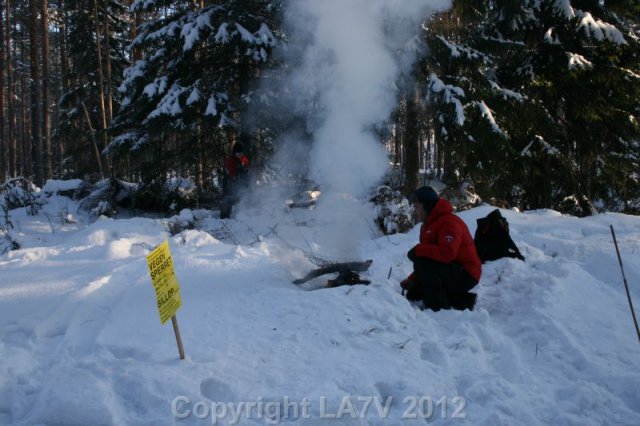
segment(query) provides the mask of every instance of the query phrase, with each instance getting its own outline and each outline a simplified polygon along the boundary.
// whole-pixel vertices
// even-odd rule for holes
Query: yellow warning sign
[[[173,260],[170,251],[168,240],[166,240],[157,247],[147,256],[147,260],[149,271],[156,295],[159,314],[162,324],[175,315],[181,304],[181,300],[179,290],[179,284],[173,268]]]

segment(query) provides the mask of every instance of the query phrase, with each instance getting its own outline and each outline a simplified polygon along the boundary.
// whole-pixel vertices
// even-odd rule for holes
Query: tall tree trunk
[[[6,35],[5,40],[7,48],[6,61],[7,87],[7,96],[8,100],[7,105],[8,119],[7,134],[8,156],[8,168],[10,176],[17,177],[17,150],[15,132],[16,125],[15,108],[13,85],[12,54],[11,19],[10,0],[6,0]]]
[[[52,160],[51,137],[51,122],[49,106],[50,106],[49,71],[49,37],[47,0],[41,0],[41,20],[42,42],[42,80],[43,130],[44,156],[45,154],[44,169],[44,179],[52,179]]]
[[[243,100],[243,96],[249,92],[249,88],[251,76],[249,65],[247,63],[240,65],[238,73],[238,86],[237,101],[234,105],[239,105],[237,119],[239,129],[238,140],[244,145],[246,153],[249,153],[251,149],[251,139],[248,115],[248,109]]]
[[[130,38],[132,43],[136,39],[137,35],[137,30],[142,23],[142,15],[140,11],[136,11],[130,26]],[[132,56],[133,62],[142,59],[142,50],[138,47],[134,47],[132,50]],[[134,0],[129,0],[129,6],[131,6]]]
[[[93,149],[94,147],[94,154],[96,158],[100,179],[104,179],[103,167],[100,154],[95,136],[95,131],[93,128],[88,111],[84,102],[81,102],[86,121],[91,134]]]
[[[104,26],[105,48],[105,65],[107,88],[107,125],[110,126],[113,119],[113,103],[111,69],[111,59],[110,36],[108,0],[103,0]]]
[[[67,50],[67,19],[66,0],[59,0],[59,8],[62,12],[63,15],[60,24],[59,36],[61,72],[62,74],[61,78],[62,92],[63,96],[69,93],[70,84],[69,75],[69,66]],[[64,154],[67,143],[65,136],[59,135],[57,143],[58,171],[58,175],[62,176],[62,167]],[[56,119],[56,123],[58,123],[58,119]]]
[[[406,196],[414,192],[419,184],[420,129],[418,117],[419,91],[411,82],[407,91],[406,114],[405,124],[404,143],[404,192]]]
[[[3,22],[0,15],[0,156],[2,160],[0,163],[0,182],[9,176],[9,145],[7,136],[5,132],[5,95],[4,88],[5,83],[4,79],[5,67],[5,50]],[[9,50],[9,46],[7,44],[7,50]]]
[[[30,41],[31,83],[31,124],[32,132],[31,136],[32,154],[32,159],[35,170],[35,178],[37,185],[42,186],[44,182],[42,154],[42,129],[41,125],[42,107],[41,86],[39,56],[39,42],[38,33],[39,29],[37,17],[38,17],[38,7],[37,0],[29,0],[30,21],[29,25]]]
[[[400,107],[396,116],[394,120],[394,130],[393,134],[394,150],[394,165],[400,165],[402,158],[402,134],[403,130],[402,119],[402,102],[400,102]]]
[[[32,162],[32,156],[33,147],[31,143],[31,138],[29,132],[29,121],[27,103],[27,88],[26,77],[22,73],[21,82],[21,126],[21,168],[22,174],[25,178],[29,178],[32,174],[33,165]]]
[[[96,44],[97,70],[99,95],[99,103],[101,123],[101,128],[102,150],[106,149],[108,145],[107,135],[106,131],[107,125],[105,103],[104,81],[101,46],[100,38],[101,39],[99,18],[97,0],[93,0],[95,28]],[[108,163],[106,160],[105,164],[108,168]]]

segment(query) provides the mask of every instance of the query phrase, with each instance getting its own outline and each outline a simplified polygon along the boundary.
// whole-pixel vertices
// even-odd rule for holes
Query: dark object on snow
[[[411,301],[423,301],[426,309],[430,309],[436,312],[442,309],[456,309],[461,310],[468,309],[472,310],[477,296],[469,291],[479,282],[469,274],[459,262],[452,262],[447,264],[423,257],[417,257],[414,263],[414,280],[407,279],[400,284],[406,292],[406,298]]]
[[[223,190],[223,196],[220,206],[220,218],[225,219],[231,216],[233,205],[237,204],[244,192],[246,192],[250,182],[248,172],[250,164],[249,158],[244,153],[244,146],[237,142],[232,149],[232,154],[225,159],[224,167]]]
[[[490,261],[505,257],[517,258],[524,261],[525,259],[511,238],[509,232],[509,226],[507,220],[503,217],[498,209],[496,209],[483,218],[477,219],[477,228],[475,233],[474,240],[477,252],[482,262]]]
[[[341,286],[346,285],[353,285],[362,284],[366,285],[370,284],[371,280],[363,280],[357,272],[349,271],[341,271],[335,279],[328,280],[327,287],[332,288]]]
[[[623,265],[613,225],[610,225],[610,227],[615,246],[617,255],[619,262],[622,274],[626,292],[634,323],[639,340],[640,340],[640,331],[636,317],[627,282],[625,273],[624,272]]]
[[[314,189],[299,192],[293,195],[286,201],[286,205],[290,208],[295,208],[310,209],[314,207],[317,203],[317,201],[321,194],[321,191]]]
[[[336,280],[330,280],[333,281],[339,282],[341,275],[343,280],[353,280],[352,276],[348,275],[357,272],[363,272],[367,271],[373,260],[368,260],[364,262],[354,262],[334,263],[315,269],[302,278],[294,280],[293,283],[297,285],[302,284],[314,278],[331,273],[338,273],[340,274]],[[359,275],[355,274],[359,281]]]
[[[462,293],[456,297],[450,297],[449,300],[452,309],[463,310],[467,309],[473,312],[477,299],[477,294],[472,292],[465,292],[467,293]]]

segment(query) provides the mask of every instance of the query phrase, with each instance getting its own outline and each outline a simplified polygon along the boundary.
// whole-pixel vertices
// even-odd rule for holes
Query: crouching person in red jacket
[[[424,300],[425,307],[437,311],[441,309],[474,309],[476,295],[469,290],[477,285],[481,275],[481,262],[477,254],[473,239],[465,223],[453,213],[453,208],[447,200],[441,199],[433,188],[426,186],[418,189],[414,194],[414,207],[418,221],[422,222],[419,243],[406,254],[413,263],[414,271],[409,277],[401,282],[401,287],[407,291],[406,297],[413,301]]]

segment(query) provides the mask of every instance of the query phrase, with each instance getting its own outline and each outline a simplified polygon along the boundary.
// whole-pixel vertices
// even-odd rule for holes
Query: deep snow
[[[23,208],[11,212],[23,249],[0,256],[0,425],[113,425],[211,424],[215,418],[209,411],[247,407],[239,403],[255,403],[252,409],[241,414],[237,424],[263,424],[278,421],[300,424],[424,424],[413,401],[433,410],[428,422],[495,425],[536,424],[640,424],[640,346],[635,334],[609,228],[615,226],[632,295],[640,306],[640,217],[606,214],[580,219],[545,210],[521,213],[503,210],[510,223],[512,235],[527,260],[504,259],[484,265],[476,311],[422,311],[402,297],[397,283],[411,271],[404,253],[418,241],[418,226],[406,235],[379,236],[372,227],[373,208],[345,198],[353,214],[336,230],[331,210],[286,209],[277,196],[263,203],[240,206],[236,219],[221,221],[203,211],[195,212],[198,228],[169,237],[166,220],[136,218],[115,220],[102,218],[89,226],[72,201],[55,195],[37,217],[27,216]],[[171,326],[160,323],[145,258],[151,249],[168,237],[180,282],[183,306],[177,314],[187,358],[180,362]],[[317,290],[328,277],[319,278],[300,288],[290,283],[313,267],[308,254],[339,260],[373,260],[370,285]],[[474,232],[476,219],[492,211],[492,206],[483,206],[459,214]],[[335,248],[334,241],[351,239],[351,257]],[[379,414],[377,404],[391,403],[387,417]],[[230,424],[234,419],[231,413],[217,423]],[[78,223],[65,223],[69,211]],[[333,420],[342,405],[344,417]],[[182,220],[189,220],[192,212],[182,212]],[[349,403],[357,410],[352,420]]]

